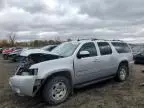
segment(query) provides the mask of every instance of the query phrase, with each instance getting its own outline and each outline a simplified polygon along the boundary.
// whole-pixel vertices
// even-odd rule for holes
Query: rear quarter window
[[[130,53],[131,51],[127,44],[125,43],[116,42],[112,42],[112,44],[115,48],[118,53]]]

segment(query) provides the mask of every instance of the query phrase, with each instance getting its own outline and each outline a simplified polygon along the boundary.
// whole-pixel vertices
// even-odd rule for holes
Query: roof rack
[[[116,40],[112,39],[114,40],[110,40],[102,39],[92,38],[91,40],[93,41],[98,40],[109,41],[123,41],[121,40]]]
[[[106,41],[107,40],[103,39],[92,38],[91,40],[93,41],[98,40],[102,40]]]
[[[121,40],[113,40],[115,39],[111,40],[101,39],[94,38],[90,38],[92,39],[79,39],[76,41],[88,40],[94,41],[98,40],[109,41],[117,41],[124,42]]]
[[[94,41],[97,40],[105,40],[103,39],[92,38],[90,39],[79,39],[76,41],[88,40]]]
[[[89,39],[78,39],[77,41],[87,40],[91,40]]]
[[[110,40],[113,41],[123,41],[121,40]]]

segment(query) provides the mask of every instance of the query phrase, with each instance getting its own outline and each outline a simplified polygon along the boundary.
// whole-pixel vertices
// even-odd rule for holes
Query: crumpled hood
[[[30,50],[25,50],[21,52],[20,56],[29,56],[30,54],[41,53],[48,54],[52,54],[48,51],[47,51],[40,49],[28,49]]]
[[[29,50],[22,52],[21,56],[24,56],[23,60],[21,61],[18,67],[20,67],[17,73],[19,75],[21,75],[23,71],[24,72],[29,72],[29,68],[33,65],[48,61],[61,58],[60,56],[56,55],[46,51],[34,49],[33,50]]]
[[[58,70],[59,71],[67,71],[65,70],[69,71],[73,71],[73,57],[67,57],[63,58],[55,59],[39,63],[35,64],[30,67],[30,69],[38,68],[39,71],[37,76],[40,78],[48,77],[47,76],[47,75],[52,73],[53,72]]]

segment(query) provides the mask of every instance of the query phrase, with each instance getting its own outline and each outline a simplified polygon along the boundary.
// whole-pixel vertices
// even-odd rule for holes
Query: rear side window
[[[98,42],[98,46],[100,50],[101,55],[107,55],[112,54],[112,50],[109,44],[110,43],[104,42]]]
[[[131,51],[127,44],[125,43],[116,42],[112,42],[112,44],[115,48],[118,53],[127,53],[131,52]]]

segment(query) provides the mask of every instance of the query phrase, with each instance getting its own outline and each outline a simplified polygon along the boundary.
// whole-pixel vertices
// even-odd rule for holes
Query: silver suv
[[[129,75],[132,70],[133,62],[133,56],[130,48],[127,44],[122,41],[98,40],[78,40],[80,41],[75,41],[67,42],[63,43],[57,47],[48,54],[40,53],[34,55],[30,55],[28,58],[26,63],[18,67],[14,76],[10,78],[9,83],[13,91],[17,93],[18,94],[30,96],[35,96],[39,91],[42,92],[44,98],[47,103],[52,104],[58,104],[64,102],[69,96],[72,92],[74,88],[81,87],[96,83],[110,78],[114,78],[118,81],[125,81]]]

